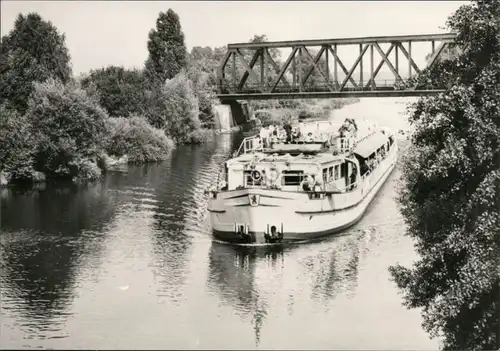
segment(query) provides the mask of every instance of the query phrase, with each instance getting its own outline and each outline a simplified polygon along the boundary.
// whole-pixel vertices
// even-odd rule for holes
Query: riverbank
[[[109,117],[96,102],[90,99],[77,87],[63,86],[55,82],[47,84],[37,84],[36,90],[39,94],[32,99],[31,107],[23,117],[13,111],[3,108],[2,121],[3,132],[2,139],[14,147],[8,150],[4,150],[1,156],[5,162],[0,172],[0,186],[6,186],[18,183],[42,183],[48,180],[70,179],[76,183],[97,179],[107,172],[116,168],[121,169],[128,164],[159,162],[167,159],[178,143],[196,145],[203,144],[215,137],[216,130],[196,127],[176,142],[161,128],[155,127],[150,121],[155,121],[155,117]],[[262,124],[293,122],[299,118],[312,119],[328,119],[333,111],[358,102],[360,99],[333,99],[329,100],[314,100],[280,101],[276,104],[266,102],[268,107],[259,111]],[[70,109],[82,109],[93,103],[91,111],[86,110],[87,124],[84,137],[79,133],[81,120],[75,120],[73,115],[65,115]],[[47,112],[47,108],[36,105],[47,96],[51,96],[57,109],[62,110],[61,114],[41,119]],[[69,103],[54,93],[60,91],[69,99]],[[87,144],[87,148],[75,147]],[[25,139],[19,139],[19,135],[23,135]],[[174,126],[177,130],[182,127]],[[64,125],[63,131],[60,122]]]

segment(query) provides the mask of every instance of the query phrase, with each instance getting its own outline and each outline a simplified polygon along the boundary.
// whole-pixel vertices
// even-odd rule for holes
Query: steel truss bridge
[[[418,96],[435,94],[444,91],[444,86],[436,86],[421,88],[409,88],[401,89],[397,87],[413,76],[420,74],[423,69],[431,67],[446,54],[447,48],[457,35],[453,33],[439,34],[331,39],[229,44],[228,49],[217,71],[217,94],[222,103],[230,103],[239,100],[250,100],[310,98],[363,97]],[[418,67],[412,55],[412,43],[429,43],[429,56],[424,67]],[[359,47],[359,54],[353,62],[341,61],[337,50],[343,46]],[[281,66],[272,58],[271,49],[291,49],[291,53]],[[393,76],[392,80],[377,81],[377,76],[385,63]],[[408,77],[402,78],[400,55],[407,66]],[[374,57],[375,50],[380,56],[382,60],[375,66]],[[381,44],[390,45],[384,52]],[[368,71],[364,66],[368,60]],[[355,73],[360,77],[358,82]],[[364,73],[369,75],[365,80]],[[315,55],[313,50],[319,50]],[[314,75],[317,79],[310,79]]]

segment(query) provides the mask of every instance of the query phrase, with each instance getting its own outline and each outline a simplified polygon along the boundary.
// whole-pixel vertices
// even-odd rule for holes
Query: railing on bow
[[[240,156],[238,155],[252,153],[256,151],[260,151],[264,148],[263,147],[260,137],[256,136],[252,136],[244,138],[238,149],[235,153],[235,157]]]

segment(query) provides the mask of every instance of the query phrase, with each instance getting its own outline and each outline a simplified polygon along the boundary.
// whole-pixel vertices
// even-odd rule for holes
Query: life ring
[[[251,177],[253,181],[260,181],[262,179],[262,175],[260,171],[257,170],[253,170],[251,173]]]

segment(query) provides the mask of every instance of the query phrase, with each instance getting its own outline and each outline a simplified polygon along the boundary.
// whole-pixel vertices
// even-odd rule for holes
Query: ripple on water
[[[411,243],[402,237],[403,223],[394,201],[394,182],[398,175],[395,171],[359,223],[339,236],[293,245],[233,245],[212,240],[204,190],[214,179],[232,150],[228,136],[222,136],[212,143],[198,147],[179,147],[164,163],[142,166],[130,166],[126,173],[108,174],[99,184],[77,189],[45,190],[36,195],[2,194],[2,214],[7,213],[12,217],[1,224],[1,255],[2,312],[0,340],[3,347],[144,349],[185,348],[221,349],[225,348],[338,349],[429,349],[435,347],[421,331],[419,316],[405,310],[388,276],[387,267],[399,260],[407,262],[413,258]],[[14,213],[23,213],[22,219],[14,218]]]

